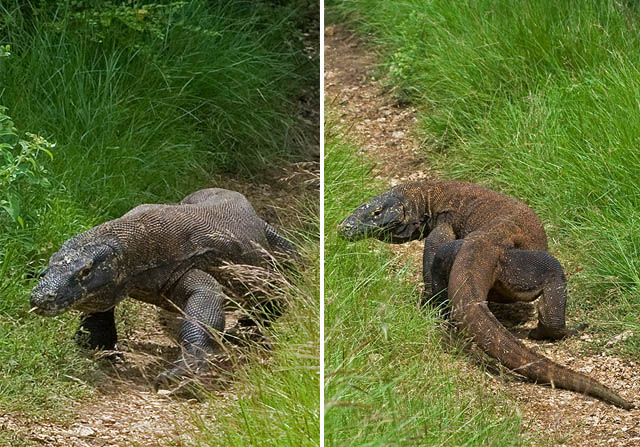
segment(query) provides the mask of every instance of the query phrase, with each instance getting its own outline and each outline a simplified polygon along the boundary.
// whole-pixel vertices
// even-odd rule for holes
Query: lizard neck
[[[429,181],[417,181],[398,186],[405,202],[405,213],[407,221],[418,225],[425,236],[432,229],[431,226],[432,219],[436,216],[440,202],[440,195],[437,183]]]

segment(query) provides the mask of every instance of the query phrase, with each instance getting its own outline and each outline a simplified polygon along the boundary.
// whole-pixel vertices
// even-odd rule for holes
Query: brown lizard
[[[561,265],[547,250],[547,237],[540,220],[533,210],[515,198],[471,183],[452,181],[418,181],[397,186],[371,199],[359,207],[339,225],[339,234],[348,241],[371,237],[393,243],[399,243],[426,238],[423,259],[423,275],[426,289],[433,292],[429,300],[442,301],[450,299],[452,320],[471,336],[481,349],[512,370],[536,382],[588,394],[626,409],[634,408],[633,404],[586,375],[569,369],[531,350],[501,325],[488,308],[487,301],[510,302],[538,300],[538,326],[529,334],[533,339],[561,339],[575,332],[567,330],[565,322],[566,281]]]

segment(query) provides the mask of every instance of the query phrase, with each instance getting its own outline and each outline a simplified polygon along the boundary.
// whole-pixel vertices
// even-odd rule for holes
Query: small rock
[[[102,416],[101,418],[102,424],[107,425],[113,425],[117,422],[116,419],[110,416]]]
[[[95,435],[95,431],[91,428],[87,426],[82,425],[78,425],[73,427],[71,427],[73,428],[66,433],[70,435],[83,438],[86,437],[90,437]]]

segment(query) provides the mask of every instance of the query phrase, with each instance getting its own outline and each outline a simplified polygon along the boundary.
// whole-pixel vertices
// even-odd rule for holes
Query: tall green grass
[[[26,27],[18,9],[3,8],[5,33],[4,42],[12,45],[13,56],[6,61],[0,72],[0,103],[8,107],[18,126],[49,138],[58,144],[54,165],[70,194],[77,194],[86,206],[99,196],[110,195],[118,212],[124,209],[127,191],[145,191],[147,196],[172,194],[216,173],[242,170],[252,176],[272,161],[301,154],[303,148],[291,134],[295,134],[298,124],[292,114],[296,88],[316,73],[300,49],[299,34],[292,21],[303,12],[284,7],[278,9],[259,2],[251,10],[245,1],[209,3],[192,0],[161,15],[163,28],[160,36],[144,30],[130,36],[131,30],[114,18],[109,26],[99,27],[69,6],[61,6],[52,14]]]
[[[31,413],[68,406],[69,400],[92,393],[92,375],[97,367],[77,351],[71,339],[77,323],[69,314],[48,320],[28,313],[30,291],[49,256],[67,238],[142,203],[177,201],[197,188],[221,185],[219,179],[232,174],[250,182],[278,163],[311,158],[309,138],[295,113],[303,86],[317,79],[317,63],[303,50],[303,23],[307,13],[305,1],[273,2],[252,1],[210,2],[197,0],[183,2],[109,1],[57,1],[43,2],[3,2],[0,6],[0,44],[11,46],[11,56],[0,58],[0,101],[20,132],[36,132],[56,144],[51,162],[44,157],[38,161],[48,170],[49,186],[17,183],[24,229],[0,209],[0,406],[3,410]]]
[[[343,141],[338,130],[329,129],[325,149],[325,446],[405,446],[416,445],[461,446],[524,446],[518,415],[487,389],[486,378],[480,371],[463,370],[456,360],[461,353],[455,345],[447,348],[438,319],[431,311],[418,309],[419,294],[418,285],[409,280],[409,274],[420,266],[408,265],[392,255],[384,244],[371,240],[352,243],[338,239],[335,230],[337,223],[362,202],[381,189],[381,185],[372,184],[369,177],[370,165],[355,157],[355,149]]]
[[[320,309],[318,221],[316,212],[314,220],[315,233],[307,236],[303,252],[308,264],[296,279],[281,285],[282,298],[287,304],[287,313],[266,330],[270,348],[255,346],[249,357],[254,359],[242,367],[234,368],[234,384],[229,391],[237,398],[233,406],[213,395],[210,404],[210,418],[202,419],[201,414],[195,423],[202,431],[195,444],[199,446],[223,445],[234,447],[254,446],[285,447],[320,446],[320,386],[319,382],[320,332]],[[317,202],[313,208],[317,210]]]
[[[640,331],[637,317],[640,312],[640,189],[637,182],[640,177],[640,118],[637,99],[640,94],[639,12],[635,3],[608,1],[565,2],[541,1],[392,1],[356,0],[333,2],[336,11],[351,18],[362,32],[369,33],[384,50],[384,68],[398,95],[408,98],[420,109],[419,131],[424,139],[424,159],[451,177],[480,182],[523,199],[540,214],[551,237],[552,251],[559,256],[569,271],[571,291],[570,310],[607,337],[630,328],[636,334],[621,348],[636,356]]]

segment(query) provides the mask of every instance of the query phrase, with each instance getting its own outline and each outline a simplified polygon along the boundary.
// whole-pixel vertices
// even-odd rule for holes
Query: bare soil
[[[329,122],[336,122],[358,146],[362,154],[375,163],[372,175],[386,181],[389,186],[412,179],[438,176],[422,155],[416,134],[417,110],[399,101],[378,77],[383,77],[377,64],[378,55],[343,26],[337,25],[325,28],[325,109]],[[640,446],[640,409],[626,411],[580,394],[529,383],[510,373],[495,375],[488,373],[488,383],[494,393],[507,393],[523,419],[524,437],[533,437],[532,446]],[[639,363],[615,357],[615,345],[625,334],[608,341],[598,339],[596,335],[585,335],[554,343],[534,343],[523,339],[525,343],[554,360],[589,375],[617,391],[627,399],[640,403],[640,378],[638,372]],[[401,257],[417,266],[421,265],[422,243],[415,242],[398,246],[391,246]],[[522,339],[527,328],[534,328],[535,320],[530,317],[527,322],[510,328],[515,335]],[[599,353],[586,356],[575,354],[583,350],[584,346],[604,346]],[[420,281],[419,268],[410,280]],[[476,368],[480,366],[467,363],[462,368]],[[570,314],[567,321],[573,321]],[[594,347],[590,352],[599,351]]]

